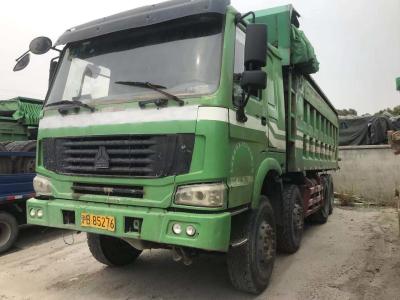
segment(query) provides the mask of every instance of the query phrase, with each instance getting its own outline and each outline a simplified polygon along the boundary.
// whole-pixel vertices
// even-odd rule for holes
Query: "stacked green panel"
[[[43,102],[40,100],[22,97],[17,97],[12,99],[0,101],[0,141],[6,141],[27,140],[29,137],[29,129],[38,127],[42,105]]]

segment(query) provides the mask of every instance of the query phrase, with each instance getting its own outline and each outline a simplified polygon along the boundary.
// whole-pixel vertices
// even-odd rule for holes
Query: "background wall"
[[[348,146],[340,147],[339,154],[341,160],[339,163],[340,168],[337,172],[333,173],[335,188],[335,192],[342,193],[359,195],[365,200],[372,203],[386,204],[390,204],[394,203],[395,188],[400,189],[400,156],[395,156],[389,146],[385,145],[377,145],[375,146]]]

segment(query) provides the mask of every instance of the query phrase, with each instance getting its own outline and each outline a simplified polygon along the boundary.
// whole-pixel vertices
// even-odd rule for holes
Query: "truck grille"
[[[73,183],[72,189],[75,193],[82,194],[102,195],[109,196],[130,197],[139,198],[143,198],[144,192],[142,186],[123,186],[105,185],[95,184]]]
[[[194,144],[194,134],[173,134],[171,135],[131,135],[109,136],[72,137],[62,138],[48,138],[42,140],[44,168],[61,174],[82,175],[86,175],[134,177],[161,177],[182,174],[189,172]]]

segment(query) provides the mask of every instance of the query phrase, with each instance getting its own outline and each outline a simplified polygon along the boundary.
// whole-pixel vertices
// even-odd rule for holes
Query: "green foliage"
[[[392,108],[388,108],[381,110],[374,115],[380,115],[384,113],[385,112],[387,112],[393,115],[394,116],[400,116],[400,105],[398,105]]]
[[[349,109],[337,109],[337,112],[339,116],[347,116],[351,115],[352,116],[357,116],[358,114],[356,110],[351,108]]]

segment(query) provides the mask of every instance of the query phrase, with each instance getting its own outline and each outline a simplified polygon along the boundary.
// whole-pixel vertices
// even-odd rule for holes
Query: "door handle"
[[[265,117],[261,117],[261,124],[264,126],[266,126],[267,122],[267,118]]]

